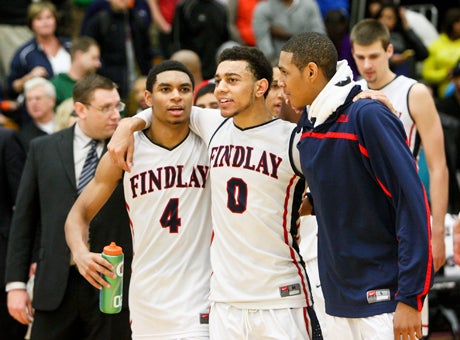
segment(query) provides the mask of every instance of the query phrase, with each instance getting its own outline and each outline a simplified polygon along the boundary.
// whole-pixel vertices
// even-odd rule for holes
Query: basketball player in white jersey
[[[439,270],[444,264],[446,259],[444,221],[448,203],[448,171],[446,163],[442,126],[431,94],[424,84],[419,83],[415,80],[401,75],[397,76],[390,68],[389,61],[393,53],[393,47],[390,41],[390,35],[386,27],[377,20],[371,19],[364,19],[353,27],[350,37],[355,61],[362,79],[358,82],[363,90],[368,89],[382,91],[386,95],[393,105],[403,123],[411,150],[416,158],[422,145],[427,159],[430,183],[429,187],[432,219],[432,249],[435,271]],[[424,335],[427,335],[427,316],[428,308],[424,308]]]
[[[423,146],[427,159],[430,177],[430,190],[432,221],[432,244],[435,270],[437,271],[445,262],[444,227],[444,220],[447,209],[448,191],[448,176],[445,156],[442,126],[431,94],[425,85],[404,76],[398,76],[390,70],[389,60],[393,52],[393,47],[390,43],[389,33],[385,26],[375,19],[364,19],[353,27],[351,38],[354,58],[357,64],[359,72],[363,79],[358,82],[363,89],[379,90],[386,94],[398,113],[404,125],[411,149],[414,155],[417,156],[420,146]]]
[[[152,124],[150,128],[135,134],[134,165],[128,174],[113,165],[108,154],[101,159],[94,178],[80,196],[69,214],[66,224],[66,238],[80,272],[94,287],[108,286],[99,274],[112,275],[112,266],[98,254],[89,252],[87,247],[89,222],[103,205],[119,182],[123,181],[126,204],[131,222],[133,241],[133,257],[131,282],[129,290],[129,304],[133,339],[208,339],[209,283],[211,272],[209,253],[211,238],[210,191],[208,180],[209,164],[205,145],[199,137],[189,130],[189,120],[193,97],[193,75],[178,61],[166,61],[153,67],[147,78],[145,98],[150,107],[154,108],[151,114]]]
[[[272,79],[272,67],[259,50],[245,47],[234,47],[221,52],[217,69],[215,94],[219,102],[222,118],[218,113],[203,109],[193,108],[191,118],[191,127],[205,142],[208,148],[212,197],[213,240],[211,247],[211,260],[213,272],[211,279],[211,292],[210,337],[216,339],[285,339],[322,339],[321,332],[312,305],[309,282],[298,251],[297,213],[301,196],[305,190],[305,184],[300,173],[299,155],[295,146],[299,138],[295,131],[296,125],[279,119],[273,119],[265,104],[265,98]],[[109,148],[118,164],[128,170],[131,164],[130,158],[125,162],[126,143],[131,131],[145,127],[144,121],[134,118],[120,125],[118,135]],[[144,110],[143,119],[149,118]]]

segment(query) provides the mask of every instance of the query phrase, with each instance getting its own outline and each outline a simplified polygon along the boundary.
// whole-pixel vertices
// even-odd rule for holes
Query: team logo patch
[[[390,294],[390,290],[388,289],[378,289],[380,290],[375,290],[367,291],[366,296],[367,294],[367,302],[370,304],[378,302],[386,301],[390,301],[391,299]]]
[[[299,295],[301,292],[299,283],[295,284],[290,284],[292,285],[283,286],[279,288],[281,298],[282,297],[286,297],[290,296]]]
[[[209,324],[209,313],[200,313],[200,324]]]

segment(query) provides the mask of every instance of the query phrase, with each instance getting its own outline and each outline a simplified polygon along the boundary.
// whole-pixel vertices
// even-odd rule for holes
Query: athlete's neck
[[[187,136],[190,130],[188,124],[179,124],[175,125],[167,123],[163,124],[158,122],[152,121],[152,125],[145,132],[146,135],[151,141],[168,149],[172,149],[183,141]]]
[[[378,81],[370,83],[368,81],[368,88],[372,90],[379,90],[383,88],[393,81],[397,76],[396,74],[391,71],[388,71],[385,75],[385,76],[378,80]]]
[[[248,128],[260,125],[265,123],[273,119],[272,115],[266,108],[265,103],[265,99],[261,97],[261,100],[256,100],[253,105],[244,110],[236,114],[233,119],[235,125],[242,129]]]

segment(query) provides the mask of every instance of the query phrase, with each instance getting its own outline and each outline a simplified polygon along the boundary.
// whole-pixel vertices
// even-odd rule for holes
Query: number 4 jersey
[[[208,181],[209,163],[205,145],[200,138],[191,132],[182,143],[170,150],[151,142],[143,132],[137,132],[135,136],[134,163],[130,173],[125,173],[123,178],[125,199],[131,222],[134,254],[133,258],[131,282],[129,290],[129,304],[132,323],[133,337],[155,339],[195,337],[208,337],[207,315],[209,312],[209,282],[211,274],[209,254],[209,246],[211,241],[210,190]]]
[[[286,121],[275,119],[264,124],[246,129],[236,127],[232,118],[225,120],[220,116],[218,111],[214,114],[208,110],[193,108],[191,118],[191,127],[207,144],[210,163],[210,177],[212,189],[212,216],[214,233],[211,248],[211,260],[213,271],[211,279],[211,301],[227,303],[242,308],[268,309],[305,307],[310,305],[309,284],[296,247],[297,235],[297,214],[301,196],[305,189],[305,184],[299,171],[298,152],[295,145],[297,138],[291,137],[295,125]]]

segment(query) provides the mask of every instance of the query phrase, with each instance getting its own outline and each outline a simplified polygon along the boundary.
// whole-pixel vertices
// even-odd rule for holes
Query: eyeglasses
[[[114,106],[106,106],[101,108],[94,106],[90,104],[85,104],[86,106],[90,106],[99,111],[100,111],[105,114],[108,114],[114,111],[115,110],[119,112],[121,112],[125,109],[126,105],[125,103],[121,102],[120,102]]]

